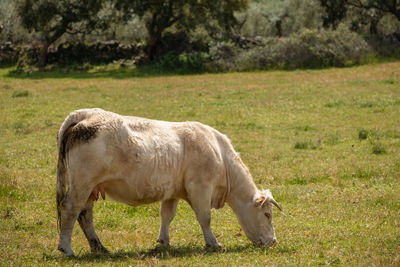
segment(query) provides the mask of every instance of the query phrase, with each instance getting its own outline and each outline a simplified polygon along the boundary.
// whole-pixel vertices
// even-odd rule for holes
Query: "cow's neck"
[[[245,165],[239,157],[237,162],[231,166],[229,173],[229,177],[230,191],[226,201],[227,201],[230,206],[235,210],[240,207],[252,201],[257,193],[258,190],[247,167]]]

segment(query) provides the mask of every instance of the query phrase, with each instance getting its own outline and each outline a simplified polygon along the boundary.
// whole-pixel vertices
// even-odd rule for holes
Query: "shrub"
[[[204,70],[204,65],[209,61],[209,57],[207,53],[201,52],[183,53],[179,55],[172,52],[168,52],[163,56],[159,58],[155,66],[160,70],[170,72],[196,72]]]
[[[306,30],[294,37],[299,39],[301,44],[305,46],[305,50],[308,52],[311,59],[310,63],[314,63],[317,67],[336,66],[346,66],[360,63],[361,59],[371,51],[366,42],[357,34],[351,31],[343,25],[338,27],[338,29],[334,31],[330,30],[323,31],[311,30]]]
[[[25,90],[23,91],[16,91],[12,94],[12,98],[24,97],[28,97],[30,95],[29,91]]]
[[[179,60],[184,71],[202,71],[204,68],[205,63],[209,61],[209,56],[207,53],[203,52],[193,52],[191,53],[184,53],[180,55],[179,56]]]
[[[377,155],[381,154],[385,154],[387,153],[386,149],[381,143],[377,142],[378,143],[373,143],[372,146],[372,153]]]
[[[252,49],[243,51],[237,56],[235,64],[238,71],[243,71],[257,70],[274,69],[279,68],[277,63],[275,61],[273,53],[270,46],[266,45],[265,47],[256,47]]]
[[[213,41],[209,43],[209,54],[210,62],[206,66],[207,71],[213,72],[222,71],[226,71],[235,70],[236,68],[235,62],[235,58],[238,52],[238,49],[232,41]]]
[[[301,68],[305,67],[309,68],[337,66],[337,67],[348,66],[361,63],[363,59],[373,52],[365,41],[360,36],[341,25],[337,30],[304,30],[297,34],[292,35],[287,38],[270,38],[265,40],[265,46],[261,47],[255,47],[247,51],[243,51],[239,54],[235,63],[237,70],[274,69],[288,69]]]
[[[294,146],[295,149],[307,149],[309,146],[309,142],[297,141]]]
[[[385,36],[369,36],[365,39],[368,43],[379,56],[386,57],[392,57],[398,59],[400,58],[400,52],[399,48],[400,44],[400,34],[395,32],[395,33],[390,34]]]
[[[367,139],[370,134],[370,131],[369,131],[365,129],[361,128],[362,129],[359,129],[358,133],[358,137],[360,140],[364,140]]]
[[[297,141],[294,146],[295,149],[310,149],[314,150],[320,147],[320,141],[317,142],[317,144],[315,144],[310,140],[306,141]]]
[[[340,100],[335,100],[337,101],[330,102],[324,105],[324,107],[331,108],[335,108],[344,106],[345,104],[344,102]]]

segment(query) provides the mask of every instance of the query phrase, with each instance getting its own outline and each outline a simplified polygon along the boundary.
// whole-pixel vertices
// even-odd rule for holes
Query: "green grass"
[[[243,266],[288,265],[399,266],[400,259],[400,62],[392,62],[341,69],[284,71],[189,75],[138,75],[127,70],[119,71],[91,70],[87,72],[9,74],[10,68],[0,69],[0,256],[0,265],[74,265],[91,266],[95,264],[110,266],[146,265],[169,266],[238,265]],[[229,206],[212,212],[212,228],[218,240],[225,247],[219,252],[205,248],[201,230],[190,207],[184,202],[179,203],[177,215],[171,226],[171,248],[166,250],[156,246],[160,221],[158,213],[159,203],[138,207],[130,207],[107,200],[95,203],[95,222],[97,231],[103,243],[111,251],[111,255],[92,255],[82,232],[78,226],[74,230],[72,245],[77,257],[72,259],[63,256],[56,250],[58,240],[55,203],[56,164],[57,160],[56,132],[64,119],[73,109],[99,107],[119,113],[172,121],[196,120],[208,124],[227,134],[249,168],[259,188],[270,188],[286,215],[276,211],[273,216],[278,243],[270,249],[251,246]]]

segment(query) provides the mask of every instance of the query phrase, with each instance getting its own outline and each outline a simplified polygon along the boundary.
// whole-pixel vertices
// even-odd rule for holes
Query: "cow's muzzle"
[[[275,244],[276,244],[277,241],[276,238],[273,238],[269,240],[263,240],[261,239],[255,242],[254,243],[253,241],[254,245],[259,246],[264,246],[266,247],[271,246]]]

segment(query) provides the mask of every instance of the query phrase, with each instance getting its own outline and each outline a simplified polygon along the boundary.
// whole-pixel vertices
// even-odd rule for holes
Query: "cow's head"
[[[271,245],[276,242],[275,232],[272,221],[273,212],[272,211],[272,205],[276,206],[278,209],[282,210],[278,203],[274,199],[270,191],[268,190],[257,191],[257,193],[252,201],[241,208],[240,215],[238,216],[240,224],[241,224],[246,235],[253,243],[263,245]]]

